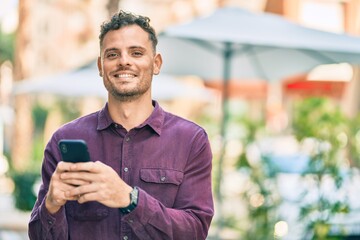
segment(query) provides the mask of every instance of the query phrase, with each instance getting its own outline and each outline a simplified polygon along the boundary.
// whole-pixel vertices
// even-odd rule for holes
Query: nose
[[[123,66],[127,66],[131,64],[130,61],[131,59],[129,55],[128,54],[124,54],[124,53],[120,55],[118,59],[118,65]]]

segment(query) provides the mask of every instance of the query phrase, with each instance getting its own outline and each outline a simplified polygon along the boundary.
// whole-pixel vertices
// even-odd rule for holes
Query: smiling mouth
[[[115,74],[114,77],[117,78],[129,78],[127,79],[132,78],[133,78],[136,76],[133,74]]]

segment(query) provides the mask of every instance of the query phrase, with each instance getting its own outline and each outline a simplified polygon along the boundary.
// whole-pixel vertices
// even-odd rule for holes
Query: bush
[[[39,177],[39,174],[34,173],[30,172],[24,172],[22,173],[15,173],[11,174],[11,176],[14,182],[15,187],[14,190],[13,195],[15,202],[15,207],[20,210],[25,211],[31,211],[35,203],[37,197],[33,190],[33,187]]]

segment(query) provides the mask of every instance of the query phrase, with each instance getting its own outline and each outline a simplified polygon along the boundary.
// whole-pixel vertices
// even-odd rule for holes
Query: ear
[[[101,57],[99,56],[97,60],[97,65],[99,73],[99,76],[101,76],[101,78],[103,74],[102,73],[103,71],[102,70]]]
[[[158,75],[160,72],[160,71],[162,64],[162,56],[158,53],[157,53],[154,58],[154,68],[153,73],[154,75]]]

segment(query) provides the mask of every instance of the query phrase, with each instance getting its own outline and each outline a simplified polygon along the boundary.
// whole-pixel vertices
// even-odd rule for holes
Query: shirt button
[[[127,222],[132,223],[133,223],[133,220],[131,219]]]
[[[129,170],[126,166],[124,169],[124,172],[128,172]]]
[[[130,141],[130,137],[126,137],[125,141],[128,142]]]
[[[118,128],[118,124],[114,124],[114,127],[117,128]]]
[[[52,225],[53,223],[53,221],[49,220],[48,219],[48,224]]]
[[[163,182],[167,179],[165,178],[167,177],[163,176],[159,179]]]
[[[124,240],[128,240],[128,236],[124,236],[123,239]]]

